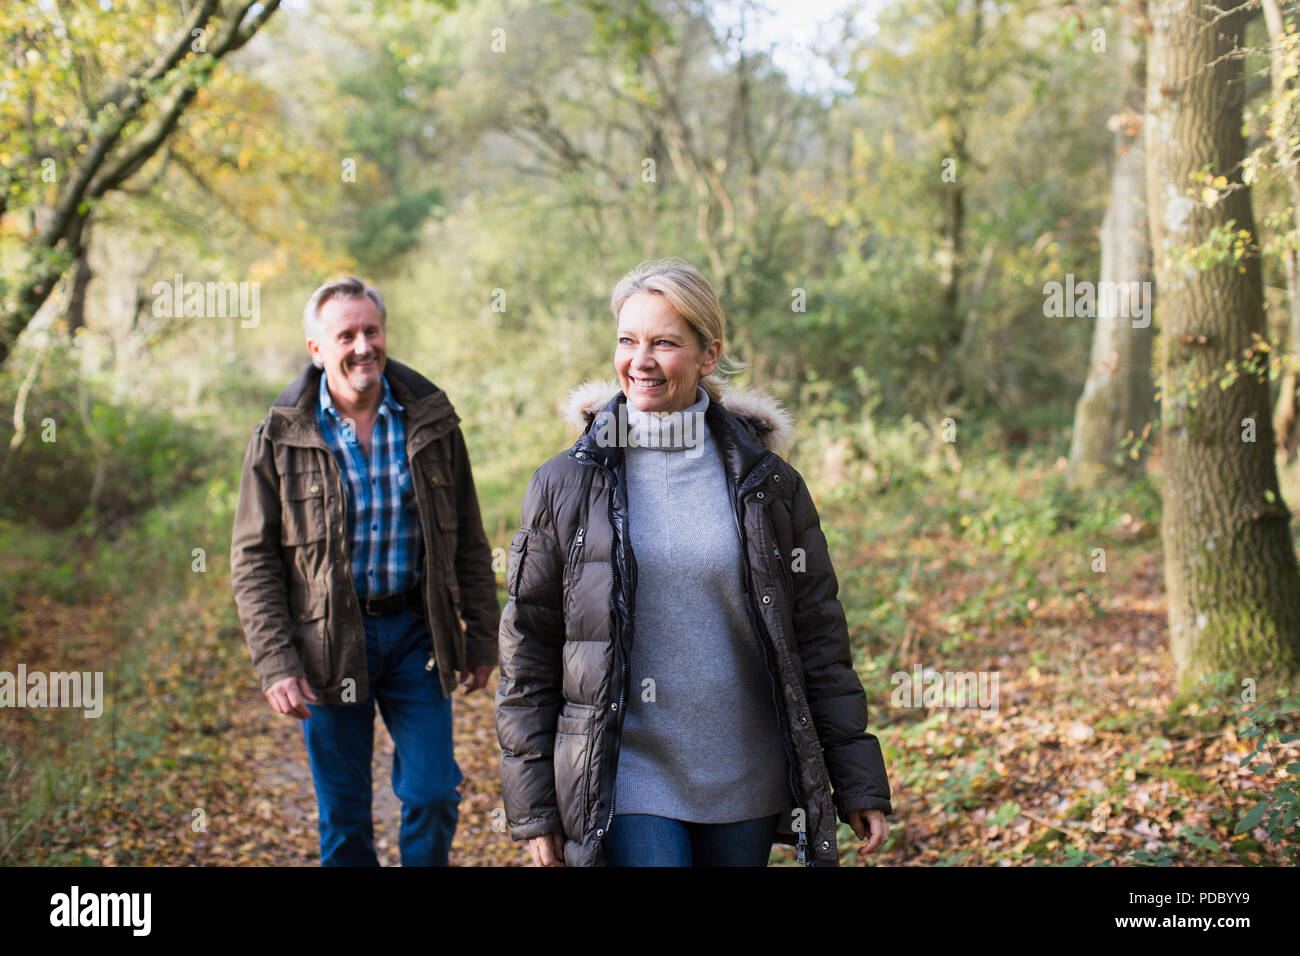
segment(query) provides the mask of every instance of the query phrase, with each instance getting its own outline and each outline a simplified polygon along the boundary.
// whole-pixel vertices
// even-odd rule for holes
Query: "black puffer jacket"
[[[587,428],[572,448],[541,465],[527,486],[520,529],[511,542],[507,573],[508,600],[499,633],[500,675],[496,709],[505,812],[516,841],[563,831],[566,865],[604,865],[602,843],[616,809],[615,777],[624,712],[629,694],[629,652],[635,633],[636,562],[627,537],[627,495],[622,449],[598,444],[599,415],[614,414],[626,398],[613,383],[592,383],[575,392],[569,404]],[[851,810],[877,809],[891,813],[887,776],[878,740],[866,731],[867,707],[862,685],[851,663],[847,626],[824,536],[810,494],[798,472],[776,454],[789,430],[789,417],[765,394],[747,390],[730,392],[708,406],[705,418],[723,459],[747,563],[748,602],[753,629],[768,670],[775,718],[780,722],[789,765],[790,807],[779,828],[778,840],[798,847],[800,858],[812,866],[837,864],[835,811],[846,821]]]

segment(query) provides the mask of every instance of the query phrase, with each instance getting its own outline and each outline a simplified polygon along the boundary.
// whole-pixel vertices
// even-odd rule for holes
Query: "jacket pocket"
[[[461,602],[459,585],[453,574],[448,577],[446,592],[447,596],[447,611],[458,669],[464,671],[468,669],[470,664],[468,656],[466,632],[460,615],[460,606]]]
[[[578,619],[578,610],[573,606],[578,599],[578,590],[577,585],[582,576],[586,531],[585,526],[580,526],[577,531],[567,557],[562,576],[562,591],[563,607],[566,626]]]
[[[326,535],[324,501],[326,484],[322,472],[316,470],[281,475],[281,544],[288,546],[298,546],[325,539]]]
[[[594,726],[597,710],[595,706],[565,702],[558,714],[553,756],[557,802],[566,836],[580,842],[584,837],[591,803],[589,796]]]
[[[792,604],[794,592],[793,568],[792,564],[794,559],[793,548],[783,548],[780,542],[778,533],[773,526],[773,517],[769,514],[762,524],[762,545],[771,564],[775,566],[784,589],[788,604]]]
[[[585,526],[580,526],[577,530],[566,560],[563,581],[564,589],[567,595],[574,582],[580,575],[584,554],[584,547],[586,531]]]
[[[309,684],[314,688],[326,688],[335,683],[330,672],[331,658],[326,627],[328,604],[328,592],[323,589],[309,589],[292,586],[291,591],[290,609],[293,616],[294,626],[292,640],[301,661]]]
[[[433,507],[435,523],[440,530],[454,532],[458,526],[453,477],[450,462],[440,459],[426,459],[425,464],[426,475],[424,479],[430,491],[430,496]]]
[[[514,535],[510,544],[507,567],[507,591],[509,599],[513,599],[517,597],[527,550],[527,543],[530,532],[528,529],[522,529]]]

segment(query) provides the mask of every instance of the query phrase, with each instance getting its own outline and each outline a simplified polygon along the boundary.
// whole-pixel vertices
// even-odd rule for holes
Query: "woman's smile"
[[[639,293],[630,297],[620,309],[615,365],[623,390],[635,407],[644,412],[671,412],[681,410],[695,403],[700,379],[714,370],[717,360],[716,351],[702,347],[698,335],[661,294]]]

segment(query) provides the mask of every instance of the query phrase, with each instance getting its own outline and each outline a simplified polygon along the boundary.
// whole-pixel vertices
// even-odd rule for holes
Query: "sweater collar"
[[[708,432],[712,436],[721,455],[730,483],[739,483],[769,452],[754,434],[752,426],[741,427],[741,421],[731,411],[718,402],[710,401],[704,409]],[[615,427],[619,407],[628,403],[625,394],[618,389],[598,411],[594,411],[583,433],[573,445],[569,455],[581,462],[594,462],[606,468],[621,470],[623,447],[597,440],[601,422],[613,418],[615,422],[605,427]]]
[[[662,451],[678,451],[697,448],[709,437],[705,414],[710,401],[703,387],[696,386],[696,401],[685,409],[671,412],[642,411],[629,401],[625,405],[629,436],[628,445]]]

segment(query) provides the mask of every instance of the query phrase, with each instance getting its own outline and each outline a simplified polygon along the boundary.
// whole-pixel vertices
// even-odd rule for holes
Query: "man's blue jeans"
[[[604,843],[607,864],[614,867],[687,866],[737,866],[766,867],[780,815],[726,824],[691,823],[654,815],[628,814],[615,816]]]
[[[337,705],[308,705],[312,716],[302,723],[318,801],[321,862],[323,866],[378,866],[373,840],[371,767],[374,735],[375,700],[396,747],[391,784],[401,803],[400,853],[402,866],[448,866],[451,841],[458,821],[459,786],[463,778],[453,754],[451,701],[443,694],[437,667],[426,670],[431,644],[422,609],[418,605],[387,616],[364,616],[370,696],[364,701]]]

